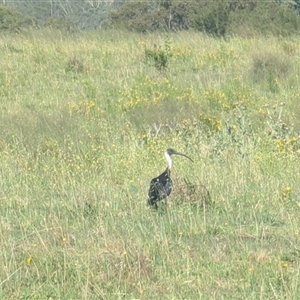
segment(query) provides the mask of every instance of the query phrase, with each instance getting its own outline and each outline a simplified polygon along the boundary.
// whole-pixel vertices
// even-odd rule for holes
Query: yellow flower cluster
[[[216,108],[221,108],[227,110],[231,110],[239,106],[246,106],[253,103],[254,101],[252,93],[245,93],[238,91],[233,91],[227,92],[221,91],[217,91],[210,89],[206,91],[204,95],[205,99],[209,100],[211,104],[217,106]]]
[[[221,49],[217,51],[210,52],[206,52],[203,54],[202,55],[203,62],[201,63],[204,65],[210,66],[219,65],[223,66],[225,65],[233,59],[236,59],[238,56],[234,51],[225,49],[224,47],[221,47]]]
[[[200,113],[199,116],[200,121],[206,125],[211,131],[216,132],[221,131],[222,129],[222,121],[214,117],[206,115],[202,113]]]
[[[31,265],[33,258],[34,257],[30,256],[26,258],[26,264],[27,266]]]
[[[205,56],[210,59],[213,60],[218,59],[218,57],[217,53],[213,52],[207,52]]]
[[[175,59],[188,57],[190,54],[190,52],[188,48],[181,45],[182,46],[173,46],[172,49],[172,57]]]
[[[294,136],[288,139],[276,139],[275,141],[277,148],[280,153],[294,152],[295,151],[297,147],[296,146],[298,138]]]
[[[166,78],[162,80],[157,81],[155,80],[151,80],[149,76],[146,76],[139,84],[134,86],[130,89],[126,91],[119,91],[120,96],[118,100],[119,105],[119,109],[123,110],[128,111],[137,107],[142,106],[160,106],[166,101],[171,100],[182,101],[186,101],[195,103],[199,102],[193,94],[192,89],[188,87],[188,88],[181,89],[174,85]]]
[[[283,198],[287,198],[291,193],[292,190],[290,186],[288,186],[282,189],[282,193],[281,193]]]
[[[68,103],[68,107],[71,113],[72,112],[78,113],[82,114],[87,115],[94,109],[96,105],[95,101],[91,100],[92,101],[81,101],[78,103],[74,102],[70,102]]]

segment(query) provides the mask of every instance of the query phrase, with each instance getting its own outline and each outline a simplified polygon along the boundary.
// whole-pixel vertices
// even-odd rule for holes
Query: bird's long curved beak
[[[175,152],[172,154],[183,156],[187,158],[191,161],[193,162],[193,160],[188,156],[182,153],[176,152]]]

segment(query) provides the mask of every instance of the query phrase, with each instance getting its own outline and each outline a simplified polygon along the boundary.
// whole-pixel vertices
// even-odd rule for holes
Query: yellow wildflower
[[[29,266],[32,262],[33,258],[34,257],[31,256],[27,257],[26,261],[26,265]]]

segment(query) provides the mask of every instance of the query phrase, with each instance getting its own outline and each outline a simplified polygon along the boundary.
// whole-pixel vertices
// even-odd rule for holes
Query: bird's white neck
[[[167,163],[167,165],[169,169],[170,171],[172,166],[172,161],[171,157],[166,150],[165,155],[165,156]]]

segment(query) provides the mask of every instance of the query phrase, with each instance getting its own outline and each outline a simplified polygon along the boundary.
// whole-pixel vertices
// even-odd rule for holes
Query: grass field
[[[0,264],[0,299],[299,299],[300,291],[300,185],[300,137],[300,38],[257,37],[249,39],[233,38],[218,40],[196,33],[180,33],[168,35],[138,35],[111,31],[69,35],[51,31],[35,31],[17,35],[1,36],[0,41],[0,212]],[[146,206],[149,181],[165,170],[164,150],[170,147],[189,155],[195,162],[174,156],[173,178],[175,187],[166,207],[162,202],[157,211]],[[209,190],[211,201],[205,194],[204,185]]]

